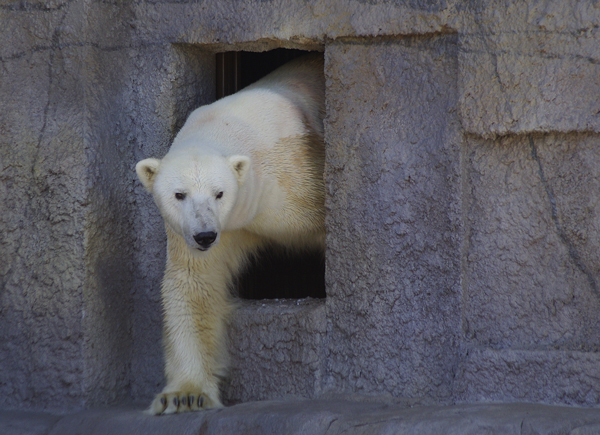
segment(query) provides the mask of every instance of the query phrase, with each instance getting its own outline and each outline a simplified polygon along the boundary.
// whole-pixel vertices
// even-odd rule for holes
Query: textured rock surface
[[[478,35],[466,35],[461,38],[461,110],[465,129],[470,132],[486,136],[516,133],[565,131],[587,131],[600,132],[597,98],[600,94],[600,56],[597,49],[600,43],[600,33],[597,27],[588,31],[550,32],[544,30],[528,31],[516,35],[495,37]]]
[[[465,246],[467,259],[464,313],[465,331],[471,343],[494,348],[584,350],[597,351],[600,338],[600,296],[598,286],[600,267],[598,246],[600,231],[600,197],[591,193],[600,188],[600,137],[591,134],[510,136],[493,142],[471,138],[467,142],[468,175],[465,200],[467,204],[468,234]]]
[[[24,411],[0,411],[0,432],[4,435],[46,435],[56,423],[60,420],[61,416],[48,413]]]
[[[134,177],[134,162],[149,156],[161,157],[191,109],[214,99],[214,52],[225,50],[266,50],[279,47],[325,50],[327,85],[327,301],[323,302],[247,303],[231,321],[232,372],[223,389],[229,402],[286,397],[319,397],[323,392],[395,396],[423,402],[532,401],[593,406],[600,400],[599,352],[599,199],[600,5],[596,2],[532,1],[400,1],[316,0],[302,3],[267,1],[166,1],[110,2],[90,0],[10,1],[0,4],[0,212],[0,406],[75,409],[131,399],[146,402],[162,384],[159,287],[164,265],[164,230],[155,206]],[[312,424],[339,425],[331,413],[313,414]],[[571,433],[593,433],[599,425],[580,426]],[[183,420],[202,427],[205,417],[185,416]],[[297,403],[280,415],[299,413]],[[212,419],[210,425],[228,425],[228,420]],[[109,424],[99,412],[97,425]],[[118,427],[121,416],[107,420]]]
[[[85,185],[87,159],[84,144],[83,89],[77,78],[81,70],[79,59],[81,48],[35,50],[17,45],[11,54],[4,45],[0,98],[3,106],[0,139],[0,189],[2,245],[0,272],[0,328],[3,332],[0,337],[0,404],[29,404],[34,396],[47,403],[58,402],[62,405],[79,406],[81,399],[81,376],[86,363],[81,357],[84,322],[80,313],[84,297],[81,290],[85,281],[85,250],[84,231],[87,199]],[[29,36],[23,39],[33,45],[38,37],[50,46],[60,19],[49,12],[47,22],[36,21]],[[14,22],[13,27],[15,42],[25,31]],[[1,22],[6,23],[8,17],[4,16]]]
[[[322,300],[307,299],[301,300],[247,301],[240,305],[234,316],[230,330],[230,349],[232,369],[224,387],[226,399],[230,402],[292,397],[314,397],[320,395],[323,372],[323,356],[326,327],[325,307]]]
[[[600,410],[526,404],[496,405],[463,405],[447,407],[419,407],[407,408],[391,403],[332,401],[305,401],[291,400],[284,402],[250,402],[221,410],[162,417],[148,416],[137,410],[89,411],[63,416],[18,412],[0,412],[0,432],[9,435],[42,434],[54,435],[85,434],[93,435],[108,434],[114,435],[179,433],[184,434],[255,434],[259,435],[298,434],[322,435],[351,434],[355,435],[402,434],[429,435],[447,434],[452,435],[478,434],[499,435],[588,435],[597,434],[600,427]]]
[[[453,368],[457,364],[460,321],[460,265],[461,235],[460,212],[460,137],[458,130],[456,80],[456,41],[451,35],[369,43],[331,44],[326,52],[327,106],[326,139],[328,143],[325,175],[327,186],[327,306],[329,349],[327,389],[387,393],[399,396],[450,399]]]
[[[94,2],[86,12],[80,2],[44,6],[30,4],[2,9],[2,22],[22,23],[14,29],[17,40],[30,22],[32,35],[48,34],[47,44],[32,38],[29,46],[4,46],[2,100],[5,111],[2,116],[2,181],[0,193],[6,212],[2,214],[2,257],[10,260],[1,265],[0,328],[7,333],[0,338],[0,405],[68,408],[115,402],[134,395],[151,396],[162,382],[161,366],[159,286],[164,262],[165,237],[162,223],[150,199],[136,181],[133,165],[146,155],[164,155],[172,137],[192,109],[214,99],[214,58],[191,47],[175,47],[165,43],[142,49],[129,45],[129,9]]]
[[[600,376],[600,358],[597,353],[572,351],[471,349],[459,367],[455,388],[456,400],[462,402],[490,401],[495,402],[521,400],[570,404],[596,404],[600,402],[600,396],[597,386],[597,380]]]

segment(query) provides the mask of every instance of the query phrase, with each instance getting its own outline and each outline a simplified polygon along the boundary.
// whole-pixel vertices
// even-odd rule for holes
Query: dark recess
[[[253,83],[284,64],[300,56],[307,54],[308,51],[288,49],[276,49],[266,52],[244,52],[246,51],[218,53],[216,56],[216,63],[217,67],[216,74],[217,78],[216,83],[216,95],[217,99],[234,93]]]
[[[316,298],[322,298],[326,297],[324,279],[325,267],[323,253],[311,253],[291,254],[277,248],[271,248],[263,251],[253,260],[248,268],[239,278],[237,284],[239,296],[244,299],[266,299],[289,298],[297,299],[309,297]],[[268,52],[234,52],[218,53],[216,60],[217,67],[216,94],[218,99],[236,92],[253,83],[290,60],[308,53],[302,50],[276,49]]]

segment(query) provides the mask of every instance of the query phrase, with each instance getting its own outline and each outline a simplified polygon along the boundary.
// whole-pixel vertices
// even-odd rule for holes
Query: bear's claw
[[[170,392],[168,393],[161,393],[157,395],[148,410],[148,413],[154,415],[162,415],[187,412],[213,408],[222,407],[221,403],[217,401],[216,403],[203,393],[179,392]]]

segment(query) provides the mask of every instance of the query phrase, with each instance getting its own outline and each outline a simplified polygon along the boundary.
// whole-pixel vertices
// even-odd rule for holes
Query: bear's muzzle
[[[194,235],[193,237],[196,242],[200,247],[199,250],[206,250],[213,244],[217,237],[217,232],[207,231],[209,232],[201,232]]]

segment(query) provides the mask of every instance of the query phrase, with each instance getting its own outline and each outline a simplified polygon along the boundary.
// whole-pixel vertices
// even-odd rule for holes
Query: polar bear
[[[323,55],[308,55],[285,65],[264,78],[234,94],[192,112],[162,160],[151,158],[138,162],[136,171],[145,188],[151,193],[164,219],[167,237],[167,259],[161,293],[164,312],[165,388],[154,399],[148,411],[153,414],[168,414],[222,406],[219,395],[219,379],[226,373],[226,320],[232,309],[232,300],[229,287],[251,257],[263,246],[274,243],[293,249],[324,249],[324,189],[323,176],[324,156],[323,133],[324,95]]]

